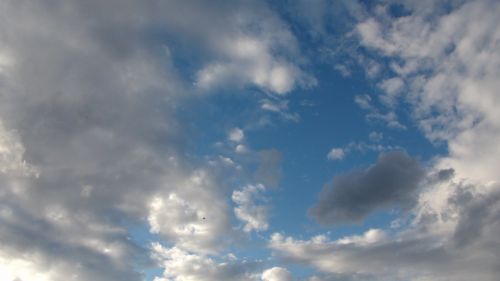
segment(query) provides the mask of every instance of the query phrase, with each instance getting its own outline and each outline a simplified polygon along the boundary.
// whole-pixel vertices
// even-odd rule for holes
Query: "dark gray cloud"
[[[406,209],[412,206],[415,202],[419,183],[424,176],[424,172],[417,161],[404,152],[398,151],[381,154],[376,164],[366,169],[352,171],[348,173],[335,176],[332,183],[324,187],[319,197],[319,202],[309,210],[309,214],[322,224],[329,225],[333,224],[359,222],[374,211],[382,208],[397,207]]]

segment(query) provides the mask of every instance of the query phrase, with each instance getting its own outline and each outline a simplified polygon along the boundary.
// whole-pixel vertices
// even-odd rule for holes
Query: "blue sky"
[[[500,122],[498,93],[500,69],[500,6],[498,1],[404,1],[390,0],[368,1],[286,0],[274,1],[165,1],[161,0],[49,1],[7,0],[0,4],[0,281],[42,280],[235,281],[393,281],[496,280],[499,273],[500,189],[498,172]]]

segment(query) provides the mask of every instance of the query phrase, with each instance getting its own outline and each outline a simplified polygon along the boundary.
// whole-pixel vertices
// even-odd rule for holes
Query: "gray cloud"
[[[358,170],[335,176],[333,180],[332,184],[325,186],[320,195],[318,203],[309,210],[310,215],[323,224],[333,224],[359,222],[373,212],[382,208],[395,207],[406,209],[410,207],[415,203],[419,184],[424,175],[423,171],[416,160],[412,158],[403,152],[397,151],[381,154],[376,164],[364,170]]]

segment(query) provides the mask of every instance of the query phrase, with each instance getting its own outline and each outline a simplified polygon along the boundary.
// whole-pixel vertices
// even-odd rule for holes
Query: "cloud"
[[[334,69],[340,73],[343,77],[350,77],[352,75],[352,71],[349,68],[349,67],[343,64],[335,64],[334,67]]]
[[[405,87],[404,81],[400,78],[398,77],[394,77],[381,81],[378,86],[383,90],[385,94],[380,96],[380,100],[381,100],[383,104],[389,107],[395,107],[397,104],[398,99],[400,94],[401,94]]]
[[[210,19],[217,18],[217,31],[209,29],[201,42],[209,45],[213,59],[201,67],[196,74],[195,84],[200,88],[206,90],[211,90],[229,86],[238,87],[253,85],[270,92],[281,95],[288,93],[298,86],[307,88],[316,85],[316,80],[301,69],[301,62],[306,60],[300,56],[298,42],[285,23],[262,2],[255,2],[249,3],[242,1],[226,3],[217,9],[210,9],[207,15],[201,15],[201,22],[194,16],[191,22],[174,15],[176,24],[180,24],[190,29],[194,27],[200,30],[195,35],[207,29],[204,25],[213,26]],[[202,2],[194,2],[198,9],[202,7]],[[192,24],[197,21],[200,24]]]
[[[243,230],[248,233],[253,230],[258,231],[267,230],[268,226],[268,216],[269,208],[265,205],[259,205],[258,202],[263,200],[263,193],[265,189],[264,185],[257,184],[259,185],[250,185],[246,186],[240,190],[233,191],[232,199],[236,206],[234,209],[235,214],[238,219],[245,223]]]
[[[238,144],[235,148],[235,152],[237,153],[244,154],[249,152],[249,150],[246,146],[242,144]]]
[[[403,152],[397,151],[381,154],[376,164],[364,170],[358,170],[335,176],[331,185],[328,185],[324,187],[319,197],[319,202],[308,211],[310,215],[323,224],[334,224],[358,222],[377,210],[395,207],[407,209],[413,206],[417,199],[417,190],[424,175],[423,171],[418,162]]]
[[[165,269],[161,277],[156,277],[154,281],[165,281],[170,280],[183,281],[188,280],[211,281],[225,280],[234,281],[240,280],[244,281],[257,280],[256,275],[256,270],[259,264],[255,263],[236,260],[232,259],[219,262],[207,256],[193,254],[176,247],[166,248],[157,242],[152,245],[152,253],[153,257],[159,265]]]
[[[399,146],[390,145],[386,145],[379,143],[367,143],[363,141],[352,141],[343,147],[332,148],[327,155],[328,160],[341,160],[345,158],[349,154],[356,152],[365,153],[369,151],[377,152],[381,152],[397,150],[403,149]],[[380,142],[383,137],[383,133],[370,132],[369,137],[370,141],[375,142]]]
[[[262,280],[265,281],[292,281],[292,276],[290,272],[287,269],[279,267],[274,267],[264,271],[262,274]]]
[[[485,243],[481,240],[494,239],[494,235],[492,231],[497,230],[500,226],[499,220],[500,216],[500,190],[496,189],[490,193],[484,194],[477,194],[475,188],[470,186],[459,187],[454,195],[450,199],[451,204],[459,209],[459,218],[453,236],[453,240],[458,247],[475,246],[474,243]]]
[[[406,129],[406,126],[400,123],[397,116],[393,111],[389,111],[385,113],[382,113],[379,108],[376,107],[373,103],[371,96],[364,94],[366,95],[356,95],[354,101],[360,108],[367,111],[366,119],[371,122],[375,121],[378,122],[382,122],[390,128],[402,130]]]
[[[214,253],[221,244],[221,238],[229,232],[228,207],[224,199],[214,186],[215,182],[206,171],[201,170],[194,172],[182,182],[178,182],[175,188],[166,194],[159,193],[154,196],[149,205],[148,221],[152,232],[160,235],[168,241],[174,242],[177,247],[193,252],[210,253]]]
[[[288,104],[289,104],[289,100],[279,100],[275,101],[268,99],[264,99],[262,100],[261,101],[261,108],[266,111],[273,112],[277,114],[281,117],[286,120],[297,122],[298,122],[300,118],[298,114],[290,112]]]
[[[373,108],[371,104],[372,98],[368,95],[364,94],[366,95],[356,95],[354,100],[357,105],[361,108],[366,110],[370,110]]]
[[[231,141],[238,143],[242,142],[244,139],[244,131],[239,128],[235,128],[231,130],[228,135],[228,139]]]
[[[344,150],[341,148],[332,148],[327,155],[327,158],[330,160],[341,160],[344,158],[345,154]]]
[[[369,133],[369,137],[370,141],[375,142],[380,142],[383,138],[384,137],[382,132],[376,132],[374,131]]]

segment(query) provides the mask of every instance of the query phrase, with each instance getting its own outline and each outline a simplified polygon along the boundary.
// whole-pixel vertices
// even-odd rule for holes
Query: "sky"
[[[500,273],[500,92],[500,1],[490,0],[366,0],[236,0],[232,1],[172,0],[1,0],[0,5],[0,281],[125,281],[467,281],[471,280],[496,281]]]

